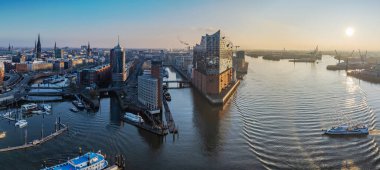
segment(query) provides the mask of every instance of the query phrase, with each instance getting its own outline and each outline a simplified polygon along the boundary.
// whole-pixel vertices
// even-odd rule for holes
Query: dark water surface
[[[127,156],[127,169],[338,169],[343,168],[380,169],[379,140],[379,133],[375,130],[368,136],[359,138],[355,137],[342,138],[323,136],[321,130],[335,125],[340,118],[366,123],[373,129],[379,128],[377,124],[380,107],[380,86],[346,76],[345,71],[326,71],[326,65],[337,62],[330,57],[325,56],[318,64],[302,63],[293,63],[286,61],[269,61],[247,57],[249,64],[248,74],[242,82],[236,93],[224,107],[211,106],[198,92],[192,89],[171,89],[170,92],[173,100],[169,103],[180,132],[178,137],[170,135],[162,138],[128,124],[122,123],[119,117],[120,111],[116,99],[110,98],[101,99],[101,107],[98,113],[79,112],[74,114],[68,110],[72,106],[70,101],[52,103],[54,113],[43,118],[41,115],[28,118],[27,132],[29,141],[41,137],[42,123],[45,135],[52,132],[56,118],[61,117],[62,122],[69,124],[69,131],[58,137],[33,149],[15,151],[0,153],[0,169],[38,169],[44,160],[50,165],[77,156],[79,146],[83,151],[100,150],[107,154],[108,158],[121,153]],[[7,131],[7,137],[0,140],[0,148],[24,144],[25,129],[19,129],[5,120],[0,120],[0,129]],[[173,79],[180,76],[170,70],[168,78]]]

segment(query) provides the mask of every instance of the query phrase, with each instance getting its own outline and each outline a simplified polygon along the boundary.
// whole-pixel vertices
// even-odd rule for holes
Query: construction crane
[[[366,50],[365,54],[362,54],[360,50],[360,48],[359,50],[358,48],[360,57],[362,64],[362,68],[364,64],[365,59],[366,61],[367,52]]]
[[[337,50],[335,50],[336,56],[338,59],[338,63],[340,63],[341,59],[341,55],[338,54]]]
[[[190,51],[190,47],[189,43],[186,42],[181,40],[179,36],[177,36],[177,38],[179,42],[187,47],[188,51]]]
[[[367,54],[367,50],[365,53],[366,54],[362,54],[360,50],[361,49],[357,49],[359,50],[359,54],[362,62],[363,64],[366,59]]]

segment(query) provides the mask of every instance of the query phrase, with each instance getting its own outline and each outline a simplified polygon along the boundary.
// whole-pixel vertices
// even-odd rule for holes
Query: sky
[[[78,47],[90,42],[92,47],[99,47],[110,48],[116,46],[118,34],[121,45],[126,48],[186,48],[179,40],[186,42],[192,45],[199,43],[202,35],[209,34],[221,30],[233,43],[243,49],[268,49],[309,50],[318,45],[321,50],[352,50],[357,49],[380,50],[380,1],[376,0],[0,0],[0,46],[7,47],[9,43],[16,47],[33,47],[38,34],[41,34],[42,47],[53,47],[56,41],[58,47]],[[346,34],[346,28],[351,28],[355,31],[351,37]]]

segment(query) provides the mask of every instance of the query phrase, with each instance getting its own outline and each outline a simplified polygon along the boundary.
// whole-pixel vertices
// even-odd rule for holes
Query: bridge
[[[167,88],[171,89],[176,88],[186,88],[190,87],[190,82],[186,80],[164,80],[163,83],[166,84]],[[169,84],[176,84],[176,86],[169,86]]]

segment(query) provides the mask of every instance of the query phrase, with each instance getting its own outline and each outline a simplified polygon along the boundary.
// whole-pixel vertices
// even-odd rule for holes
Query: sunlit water
[[[326,65],[337,62],[330,57],[325,56],[318,64],[302,63],[293,63],[286,61],[269,61],[246,57],[249,64],[248,74],[242,82],[236,93],[224,107],[211,106],[195,89],[169,89],[173,100],[169,103],[180,132],[178,136],[169,135],[163,138],[122,122],[119,118],[120,112],[115,98],[102,98],[99,112],[95,113],[80,112],[70,113],[71,101],[53,103],[53,115],[28,117],[27,137],[28,141],[41,137],[42,125],[45,135],[53,131],[56,117],[61,117],[62,122],[69,124],[69,131],[54,139],[35,148],[23,150],[0,153],[0,169],[38,169],[44,160],[50,165],[64,161],[77,155],[79,146],[84,152],[102,150],[110,161],[115,154],[125,154],[128,169],[291,169],[334,169],[349,168],[380,169],[378,138],[380,134],[376,129],[380,129],[377,124],[380,107],[379,85],[369,83],[346,76],[345,71],[326,71]],[[341,119],[365,123],[373,130],[369,136],[344,138],[323,136],[321,131],[337,124]],[[0,120],[0,129],[7,131],[7,137],[0,140],[0,148],[24,144],[25,129],[19,129],[5,120]],[[180,76],[170,70],[168,79],[175,79]]]

